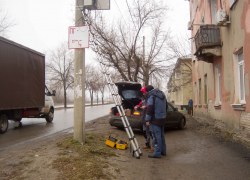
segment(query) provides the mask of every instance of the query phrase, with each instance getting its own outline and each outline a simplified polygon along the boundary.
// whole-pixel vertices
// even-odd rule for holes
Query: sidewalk
[[[208,125],[214,129],[215,133],[220,133],[223,137],[232,139],[232,140],[241,142],[242,143],[246,146],[250,148],[250,138],[246,138],[246,136],[245,135],[240,133],[241,132],[236,132],[232,130],[226,128],[225,122],[224,124],[223,122],[217,120],[211,121],[207,121],[203,119],[200,118],[196,118],[187,114],[186,116],[192,117],[193,118],[198,122],[203,123]]]

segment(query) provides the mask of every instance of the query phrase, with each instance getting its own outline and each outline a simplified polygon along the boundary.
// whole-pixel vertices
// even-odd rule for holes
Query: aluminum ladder
[[[107,67],[103,60],[99,60],[100,65],[102,70],[102,72],[105,76],[108,86],[113,98],[115,103],[121,119],[123,123],[124,127],[125,130],[129,138],[130,144],[132,145],[133,151],[133,156],[135,155],[137,159],[140,159],[140,156],[142,156],[142,153],[139,146],[132,129],[130,124],[128,120],[124,110],[122,106],[121,101],[119,97],[118,91],[114,83],[113,83],[109,73],[107,71]]]

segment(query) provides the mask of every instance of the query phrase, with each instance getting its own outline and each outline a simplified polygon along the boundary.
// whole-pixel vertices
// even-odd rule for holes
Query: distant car
[[[142,88],[140,83],[134,82],[118,82],[114,84],[118,87],[118,93],[122,98],[122,106],[124,107],[127,118],[130,124],[133,129],[142,129],[141,116],[142,110],[134,110],[134,107],[140,103],[141,102],[140,95],[139,93],[141,88]],[[174,108],[170,103],[167,103],[167,111],[165,127],[176,127],[183,130],[186,124],[186,119],[184,115],[178,111],[178,108]],[[109,122],[111,126],[114,126],[121,129],[124,127],[119,113],[117,109],[117,107],[113,107],[110,109],[109,118]]]

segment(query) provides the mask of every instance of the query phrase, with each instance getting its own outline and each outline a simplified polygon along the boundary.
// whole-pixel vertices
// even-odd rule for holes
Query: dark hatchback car
[[[134,110],[134,107],[140,103],[141,102],[140,89],[142,88],[140,83],[134,82],[118,82],[114,84],[117,86],[118,90],[118,94],[121,96],[122,100],[122,105],[124,109],[125,113],[130,124],[133,129],[142,129],[141,116],[142,111],[140,110]],[[186,124],[186,119],[184,115],[178,111],[178,108],[174,108],[170,103],[167,103],[167,111],[165,127],[176,127],[183,130]],[[114,126],[118,128],[123,128],[123,124],[118,111],[116,107],[112,107],[110,110],[109,117],[109,122],[111,126]]]

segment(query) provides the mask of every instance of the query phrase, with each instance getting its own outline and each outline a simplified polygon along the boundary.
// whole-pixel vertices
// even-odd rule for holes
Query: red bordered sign
[[[71,49],[78,49],[89,48],[89,36],[90,38],[89,32],[90,26],[70,26],[68,29],[68,48]]]

